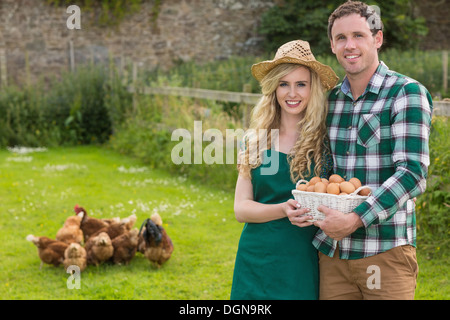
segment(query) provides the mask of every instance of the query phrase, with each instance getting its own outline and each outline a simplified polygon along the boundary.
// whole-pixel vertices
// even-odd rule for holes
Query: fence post
[[[0,88],[2,87],[6,87],[7,85],[7,70],[6,51],[6,47],[3,38],[2,30],[0,28]]]
[[[2,87],[6,87],[7,85],[7,71],[6,54],[5,49],[0,47],[0,88]]]
[[[244,105],[243,116],[243,126],[246,128],[248,128],[250,123],[250,113],[252,106],[248,104],[246,104]],[[248,83],[243,85],[243,92],[246,93],[251,93],[251,84]]]
[[[442,53],[443,63],[442,68],[443,66],[443,94],[446,94],[448,89],[448,51],[446,50],[445,49]]]
[[[73,42],[70,38],[69,43],[69,53],[70,71],[73,72],[74,72],[75,68],[75,60],[74,53]]]
[[[119,75],[122,80],[124,76],[125,63],[125,59],[123,53],[121,53],[120,56],[120,64]]]
[[[133,60],[132,67],[132,85],[134,89],[133,98],[133,113],[136,114],[137,106],[137,81],[138,67],[136,62],[134,61]]]
[[[28,87],[31,83],[30,76],[30,67],[29,58],[29,54],[27,50],[26,49],[24,53],[25,61],[25,78],[26,76],[25,82]]]
[[[129,72],[130,64],[129,59],[124,57],[122,60],[123,61],[122,68],[122,74],[121,78],[122,84],[126,86],[129,85]]]

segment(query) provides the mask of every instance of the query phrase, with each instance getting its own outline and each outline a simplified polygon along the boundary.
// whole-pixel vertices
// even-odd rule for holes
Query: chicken
[[[74,265],[78,266],[80,269],[80,271],[84,271],[86,267],[87,263],[87,254],[85,248],[83,248],[80,244],[76,243],[71,243],[67,248],[64,253],[64,259],[63,263],[66,270],[69,266]]]
[[[86,244],[89,239],[89,237],[101,229],[109,226],[109,223],[100,219],[93,218],[88,216],[86,210],[82,207],[78,206],[78,203],[74,208],[76,215],[82,215],[82,219],[81,222],[80,227],[83,233],[85,242]]]
[[[75,242],[80,244],[84,241],[83,232],[80,227],[84,214],[82,211],[80,214],[75,216],[71,216],[66,219],[62,228],[58,230],[56,235],[55,240],[64,242],[68,244]]]
[[[161,216],[157,213],[153,213],[150,218],[155,224],[161,226],[163,225]]]
[[[134,214],[133,214],[128,217],[120,220],[126,224],[126,228],[129,232],[132,229],[137,219],[137,216]]]
[[[64,253],[69,245],[64,242],[54,240],[44,236],[40,237],[35,236],[30,234],[25,238],[34,244],[38,249],[38,253],[41,260],[40,268],[42,268],[42,264],[44,263],[52,265],[57,266],[63,263],[64,257]]]
[[[138,247],[137,251],[143,254],[144,255],[146,242],[145,243],[144,237],[141,233],[142,229],[146,230],[145,224],[148,223],[148,219],[144,221],[140,228],[139,233],[139,238]],[[162,219],[158,213],[154,213],[150,218],[153,223],[162,227]]]
[[[137,228],[135,228],[117,237],[112,240],[112,244],[114,248],[113,259],[114,264],[128,264],[135,255],[137,250],[138,240],[138,234],[139,232]]]
[[[113,255],[114,249],[112,245],[112,242],[109,236],[106,232],[100,232],[99,234],[94,236],[90,237],[88,241],[86,242],[85,249],[87,253],[87,263],[92,264],[97,266],[102,263],[110,259]]]
[[[139,232],[139,236],[138,251],[143,254],[148,260],[159,268],[165,262],[170,258],[174,249],[173,243],[162,226],[162,221],[159,215],[157,214],[150,218],[145,220],[141,226]],[[141,234],[142,228],[143,229],[142,236]],[[154,223],[155,220],[158,224]]]
[[[137,218],[135,214],[123,219],[118,218],[118,217],[110,219],[100,219],[88,217],[85,209],[77,205],[73,208],[77,215],[81,215],[83,212],[83,218],[81,222],[81,228],[83,232],[85,242],[92,236],[97,235],[101,232],[107,232],[111,239],[127,231],[131,230]]]
[[[96,232],[91,235],[91,237],[98,235],[99,233],[103,232],[107,233],[111,240],[127,232],[130,222],[128,218],[123,218],[125,219],[122,219],[118,222],[114,222],[112,223],[106,227],[102,228]]]

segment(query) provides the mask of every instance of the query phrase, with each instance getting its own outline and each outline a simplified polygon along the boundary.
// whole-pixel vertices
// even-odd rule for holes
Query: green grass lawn
[[[163,171],[153,170],[130,158],[113,152],[107,148],[89,147],[59,148],[22,155],[12,153],[7,150],[0,150],[0,197],[1,209],[0,220],[0,299],[229,299],[235,254],[243,225],[236,222],[233,210],[233,194],[215,190],[180,177],[174,177]],[[98,267],[90,266],[81,274],[81,289],[68,289],[67,282],[69,276],[62,267],[44,265],[41,270],[36,247],[24,238],[29,234],[53,238],[68,215],[72,215],[75,203],[85,207],[92,217],[126,217],[133,213],[137,215],[137,227],[154,212],[158,212],[163,219],[165,228],[173,240],[175,248],[171,259],[160,269],[153,268],[143,255],[138,253],[128,266],[104,264]],[[419,250],[420,273],[415,299],[446,299],[450,298],[448,281],[449,267],[446,260],[427,260]]]
[[[56,149],[19,156],[6,151],[0,151],[0,199],[2,208],[0,230],[0,299],[228,299],[230,290],[235,254],[242,225],[237,223],[234,217],[232,195],[192,183],[181,177],[173,177],[164,172],[149,169],[130,158],[116,154],[106,149],[90,147]],[[163,223],[175,246],[171,259],[157,271],[142,254],[137,254],[128,266],[114,265],[89,266],[81,275],[81,289],[67,289],[68,275],[63,268],[46,265],[39,269],[40,262],[36,247],[24,238],[29,234],[54,238],[68,215],[72,215],[75,203],[84,206],[93,217],[126,217],[133,213],[137,215],[137,227],[154,212],[158,212],[163,219]]]

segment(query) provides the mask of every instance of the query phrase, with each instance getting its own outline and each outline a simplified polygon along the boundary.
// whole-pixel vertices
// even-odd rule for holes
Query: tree
[[[265,50],[273,52],[284,43],[292,40],[301,39],[310,42],[313,52],[317,55],[330,53],[330,46],[327,34],[328,17],[339,5],[343,3],[343,0],[304,0],[300,1],[296,0],[285,0],[276,2],[278,3],[263,14],[259,31],[261,34],[265,35]],[[384,26],[385,48],[393,48],[404,49],[417,48],[420,43],[420,39],[426,35],[428,30],[425,25],[425,19],[417,15],[414,5],[412,0],[382,0],[384,1],[365,2],[370,5],[375,5],[379,7],[381,11],[381,16]]]

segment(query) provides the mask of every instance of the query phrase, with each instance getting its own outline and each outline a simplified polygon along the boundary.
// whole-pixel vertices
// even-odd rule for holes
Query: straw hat
[[[277,51],[274,59],[272,60],[264,61],[253,65],[251,69],[254,77],[260,82],[267,74],[270,71],[279,64],[288,63],[304,65],[312,69],[319,75],[322,84],[326,90],[330,90],[336,85],[339,78],[330,67],[317,61],[311,51],[309,43],[307,41],[299,40],[295,40],[282,45]]]

